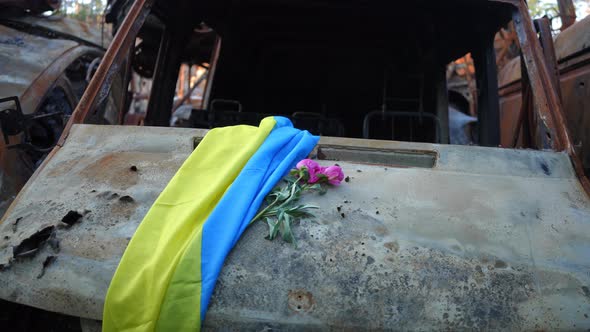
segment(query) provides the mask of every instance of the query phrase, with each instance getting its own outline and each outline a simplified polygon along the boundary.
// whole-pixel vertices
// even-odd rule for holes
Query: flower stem
[[[258,213],[250,222],[249,224],[251,224],[258,220],[259,218],[263,216],[266,212],[267,211],[276,204],[279,199],[278,196],[274,201],[265,208]]]
[[[297,186],[297,182],[302,178],[300,176],[292,185],[291,192],[289,196],[279,207],[282,207],[289,203],[294,197],[296,190]]]
[[[257,214],[250,222],[249,225],[253,223],[263,216],[267,211],[271,208],[279,201],[279,197],[277,197],[274,201]],[[291,192],[290,196],[278,207],[282,207],[286,204],[291,201],[294,196],[295,191],[297,184],[302,178],[301,175],[292,185]]]

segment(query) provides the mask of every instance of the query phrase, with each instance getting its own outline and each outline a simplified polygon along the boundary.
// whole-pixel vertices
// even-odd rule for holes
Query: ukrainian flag
[[[130,242],[111,282],[105,301],[103,317],[103,331],[189,331],[200,330],[215,283],[225,258],[257,212],[264,198],[283,176],[300,160],[305,158],[317,143],[319,138],[306,131],[296,130],[288,119],[281,117],[267,117],[256,127],[244,125],[212,129],[205,137],[181,167],[147,213]]]

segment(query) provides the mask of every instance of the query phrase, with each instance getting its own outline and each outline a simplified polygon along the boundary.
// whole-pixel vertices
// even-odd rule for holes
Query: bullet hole
[[[18,245],[13,248],[13,258],[32,256],[39,250],[39,248],[43,246],[53,233],[55,226],[49,226],[35,233],[29,237],[25,239]]]
[[[127,195],[123,196],[118,200],[124,203],[133,203],[134,201],[134,200],[131,196]]]
[[[61,222],[64,223],[70,227],[76,223],[82,218],[82,214],[76,211],[71,210],[62,218]]]

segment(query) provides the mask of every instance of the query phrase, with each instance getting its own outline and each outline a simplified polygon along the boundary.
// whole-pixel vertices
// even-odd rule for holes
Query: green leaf
[[[303,217],[307,217],[314,216],[307,210],[312,209],[317,209],[320,207],[309,205],[299,205],[297,206],[291,207],[286,210],[287,213],[293,217],[299,218]]]
[[[284,186],[281,191],[278,193],[277,197],[279,200],[280,201],[284,201],[288,199],[291,193],[289,186]]]
[[[266,221],[269,227],[269,232],[268,239],[270,240],[272,240],[276,237],[279,230],[279,225],[278,221],[270,219],[271,218],[266,218]]]
[[[295,169],[291,171],[288,176],[286,176],[283,180],[288,183],[293,183],[297,182],[297,180],[299,176],[299,170],[298,170]]]
[[[307,184],[302,176],[302,172],[292,172],[284,180],[287,185],[278,185],[267,195],[265,207],[258,212],[251,222],[261,219],[265,220],[269,228],[267,239],[272,240],[280,234],[284,241],[295,244],[296,247],[296,240],[292,230],[292,224],[299,219],[304,218],[312,218],[315,216],[310,213],[310,209],[316,209],[320,207],[307,204],[297,204],[304,191],[317,191],[321,194],[326,193],[326,186],[319,183],[315,184]]]
[[[312,185],[308,185],[306,189],[309,190],[319,190],[323,187],[318,183],[316,183]]]
[[[318,179],[319,179],[318,181],[319,183],[328,182],[328,180],[329,180],[327,176],[323,174],[317,174]]]
[[[282,220],[280,229],[281,235],[284,241],[288,243],[295,243],[295,239],[292,232],[291,227],[291,218],[288,214],[284,214],[284,218]]]
[[[327,191],[326,186],[322,183],[316,183],[312,185],[306,185],[303,189],[303,190],[316,191],[321,195],[324,195]]]

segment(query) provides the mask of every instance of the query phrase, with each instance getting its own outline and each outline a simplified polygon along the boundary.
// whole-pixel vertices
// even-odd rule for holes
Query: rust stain
[[[129,241],[128,239],[119,237],[115,238],[111,238],[99,237],[94,234],[89,234],[81,237],[71,236],[64,236],[61,240],[62,252],[67,254],[94,260],[105,260],[120,257],[125,250]]]
[[[81,159],[76,159],[78,160],[69,160],[59,163],[52,167],[52,169],[48,171],[47,176],[50,177],[57,177],[62,175],[67,174],[72,171],[73,168],[80,163]]]
[[[116,200],[111,206],[110,210],[114,216],[124,217],[129,219],[137,209],[138,205],[135,201],[128,201],[123,198],[131,196],[123,196]]]
[[[399,251],[399,244],[396,242],[388,242],[384,244],[384,248],[385,247],[390,250],[396,253]]]
[[[288,305],[291,310],[297,313],[305,313],[310,312],[314,309],[316,304],[314,299],[312,293],[302,289],[297,289],[295,290],[290,290],[288,296]]]
[[[90,179],[94,182],[105,183],[113,188],[126,189],[138,183],[139,177],[138,172],[134,172],[130,171],[130,159],[128,154],[120,153],[109,153],[94,163],[82,170],[79,174],[83,177]]]
[[[375,229],[375,233],[380,236],[384,236],[388,234],[389,233],[387,228],[383,226],[377,226]]]

